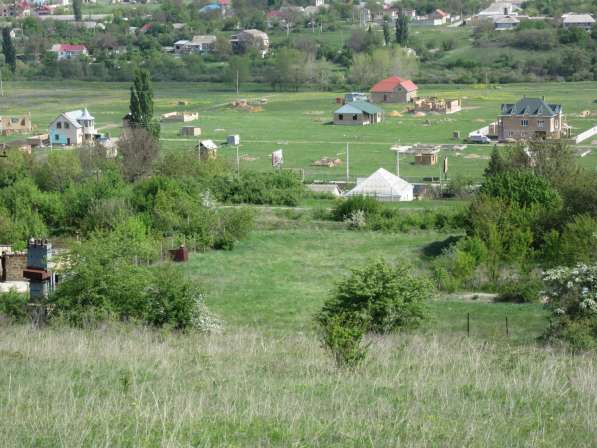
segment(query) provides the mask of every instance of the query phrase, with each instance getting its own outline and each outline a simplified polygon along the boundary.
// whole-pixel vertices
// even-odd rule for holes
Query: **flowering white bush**
[[[579,264],[573,268],[565,267],[560,267],[550,270],[545,273],[543,278],[547,288],[546,295],[547,299],[546,303],[553,309],[555,314],[563,315],[564,314],[572,315],[597,313],[597,265],[591,265]]]
[[[553,314],[552,325],[548,332],[548,336],[566,340],[574,346],[584,349],[597,346],[597,265],[579,264],[572,268],[566,267],[559,267],[546,272],[543,279],[546,287],[546,303],[552,310]]]

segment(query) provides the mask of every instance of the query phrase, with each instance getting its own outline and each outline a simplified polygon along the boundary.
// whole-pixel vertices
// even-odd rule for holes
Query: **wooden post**
[[[470,313],[471,312],[467,313],[467,336],[470,337]]]
[[[506,332],[506,336],[509,337],[509,326],[508,317],[506,314],[505,318]]]

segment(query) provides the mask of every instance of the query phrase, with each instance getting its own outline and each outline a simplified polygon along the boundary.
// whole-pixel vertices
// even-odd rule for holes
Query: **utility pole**
[[[239,71],[237,68],[236,73],[236,93],[238,96],[239,92]]]
[[[346,181],[349,182],[349,144],[347,141],[346,146]]]
[[[239,150],[239,144],[235,145],[236,149],[236,157],[237,173],[237,177],[240,178],[240,167]]]

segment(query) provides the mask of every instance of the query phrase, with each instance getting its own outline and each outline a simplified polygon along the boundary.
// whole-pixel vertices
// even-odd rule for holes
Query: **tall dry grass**
[[[523,348],[453,337],[398,335],[373,339],[366,365],[356,371],[337,370],[314,336],[301,334],[285,337],[264,336],[250,330],[212,335],[190,334],[183,335],[126,327],[92,331],[65,329],[36,330],[26,326],[0,327],[0,447],[116,447],[257,446],[306,447],[457,446],[500,447],[520,446],[587,447],[597,446],[597,368],[595,355],[576,356],[537,347]]]

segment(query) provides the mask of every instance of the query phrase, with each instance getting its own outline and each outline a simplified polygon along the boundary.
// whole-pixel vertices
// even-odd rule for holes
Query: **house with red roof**
[[[397,76],[392,76],[380,81],[371,88],[371,101],[377,103],[406,103],[412,101],[412,99],[416,97],[418,88],[415,83],[410,80],[404,79]]]
[[[57,57],[57,60],[67,60],[82,56],[83,55],[88,55],[87,49],[84,45],[62,44],[54,44],[49,51],[55,53]]]

